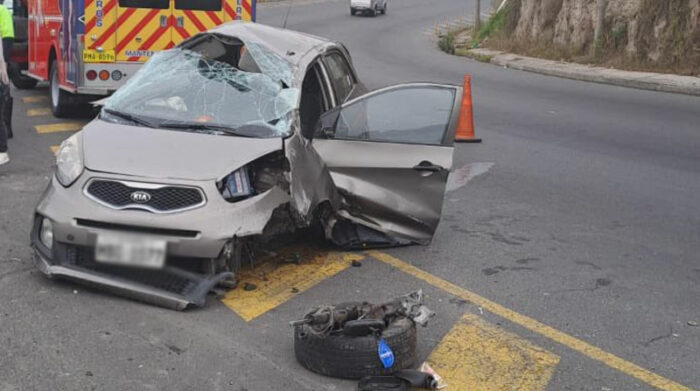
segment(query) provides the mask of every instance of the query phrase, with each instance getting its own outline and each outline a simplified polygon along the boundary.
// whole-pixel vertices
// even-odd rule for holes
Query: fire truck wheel
[[[66,117],[70,112],[71,107],[70,104],[70,94],[59,87],[58,74],[58,66],[56,60],[51,64],[50,73],[50,98],[52,113],[57,117]]]
[[[19,66],[15,62],[10,62],[9,68],[8,70],[10,79],[15,87],[19,89],[32,89],[38,84],[38,80],[21,74]]]

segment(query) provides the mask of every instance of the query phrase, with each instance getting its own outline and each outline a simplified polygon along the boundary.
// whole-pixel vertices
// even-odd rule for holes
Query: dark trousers
[[[7,144],[7,140],[12,134],[11,126],[12,108],[12,99],[10,95],[10,85],[0,85],[0,153],[7,152],[8,148]],[[2,49],[8,71],[9,71],[9,62],[11,57],[14,38],[2,38]]]

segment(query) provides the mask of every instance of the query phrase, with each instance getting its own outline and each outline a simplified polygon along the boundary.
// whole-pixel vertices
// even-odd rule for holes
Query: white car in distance
[[[388,0],[350,0],[350,7],[351,15],[356,15],[357,13],[368,14],[372,16],[376,16],[379,12],[384,15],[387,12]]]

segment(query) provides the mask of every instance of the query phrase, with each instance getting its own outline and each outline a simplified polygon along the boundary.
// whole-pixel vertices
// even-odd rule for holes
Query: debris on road
[[[694,327],[698,327],[700,324],[696,321],[689,321],[686,323],[690,326]]]
[[[359,381],[358,388],[359,391],[405,390],[414,389],[437,390],[439,386],[437,379],[431,374],[416,370],[400,370],[389,376],[368,376],[363,378]]]
[[[297,361],[311,371],[328,376],[351,379],[358,379],[367,376],[388,376],[399,370],[411,368],[415,361],[416,339],[416,323],[425,326],[435,313],[422,304],[423,292],[419,290],[379,305],[366,302],[351,302],[335,305],[320,306],[311,310],[301,319],[289,323],[295,328],[294,337],[294,348]]]
[[[425,362],[419,367],[419,371],[432,375],[433,377],[437,382],[436,390],[437,389],[442,389],[447,387],[447,384],[443,378],[426,362]]]

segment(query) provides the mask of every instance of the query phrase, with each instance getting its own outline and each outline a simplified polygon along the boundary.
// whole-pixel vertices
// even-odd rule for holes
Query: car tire
[[[388,375],[397,370],[410,368],[415,364],[417,339],[415,323],[409,319],[403,318],[395,321],[383,331],[382,337],[393,351],[395,361],[393,367],[388,369],[384,368],[378,357],[378,339],[372,335],[357,337],[352,337],[332,334],[325,337],[317,336],[308,332],[308,326],[299,326],[294,329],[294,347],[296,360],[304,367],[316,373],[327,376],[346,379],[359,379],[366,376]]]
[[[350,12],[351,16],[355,16],[356,15],[356,11],[355,9],[351,9]]]
[[[376,5],[375,4],[374,10],[373,8],[370,12],[370,14],[372,17],[376,17],[378,13],[378,9]]]
[[[32,89],[38,84],[38,80],[21,74],[18,64],[11,62],[9,65],[8,73],[13,85],[19,89]]]
[[[69,115],[71,111],[70,100],[70,94],[59,87],[58,74],[58,65],[57,60],[51,63],[50,74],[49,88],[51,109],[54,116],[61,118]]]
[[[383,14],[381,15],[386,15],[388,4],[389,3],[385,3],[383,7],[381,13]]]

